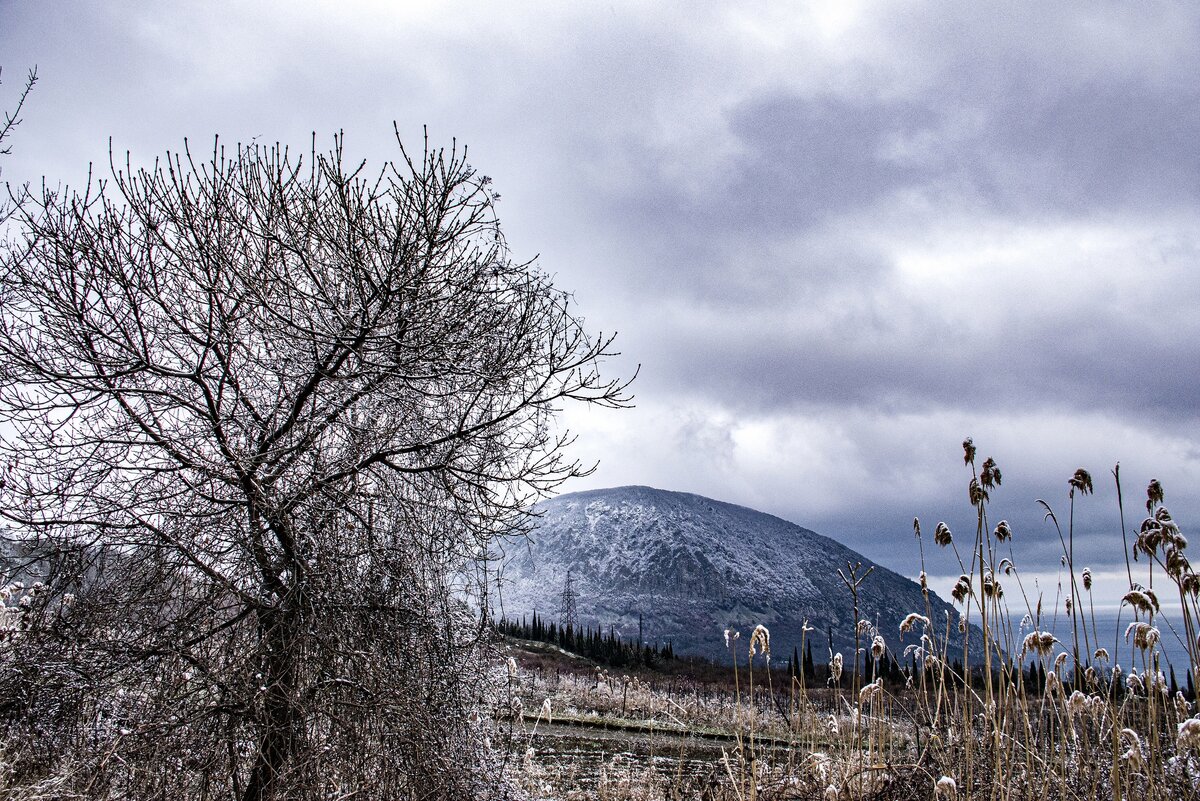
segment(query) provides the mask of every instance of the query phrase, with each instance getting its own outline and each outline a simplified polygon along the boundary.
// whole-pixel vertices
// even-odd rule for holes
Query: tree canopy
[[[530,264],[512,261],[500,228],[490,181],[468,165],[465,149],[425,147],[369,172],[365,164],[345,165],[340,137],[332,151],[298,157],[280,146],[220,147],[200,161],[187,148],[144,170],[124,165],[79,192],[45,191],[15,210],[19,233],[0,254],[0,414],[7,423],[0,446],[7,470],[0,511],[43,579],[28,603],[8,651],[0,695],[11,737],[54,731],[53,760],[86,770],[90,785],[140,795],[171,791],[187,797],[322,797],[333,785],[365,788],[369,796],[411,797],[416,779],[440,771],[448,794],[463,792],[487,757],[465,713],[478,699],[478,632],[461,599],[492,538],[524,530],[529,503],[582,469],[565,455],[554,415],[564,401],[623,406],[626,384],[599,374],[612,338],[589,334],[564,293]]]

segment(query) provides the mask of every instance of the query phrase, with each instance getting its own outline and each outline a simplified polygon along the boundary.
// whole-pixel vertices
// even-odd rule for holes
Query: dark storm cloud
[[[987,128],[952,157],[988,202],[1017,214],[1079,214],[1128,209],[1156,211],[1181,205],[1194,206],[1200,199],[1200,153],[1194,145],[1200,135],[1200,90],[1188,83],[1165,90],[1126,80],[1116,84],[1088,82],[1048,96],[1027,85],[986,108]]]
[[[745,102],[729,113],[729,130],[738,142],[739,155],[710,178],[713,183],[703,192],[691,196],[656,168],[664,155],[650,147],[622,156],[643,166],[630,174],[641,179],[601,198],[606,212],[640,233],[665,232],[658,244],[682,249],[674,266],[684,272],[726,271],[729,265],[690,256],[734,249],[728,241],[766,242],[886,201],[900,190],[922,191],[953,205],[968,203],[1018,222],[1107,213],[1141,213],[1200,206],[1200,89],[1150,90],[1128,82],[1121,86],[1080,86],[1049,95],[1028,85],[1010,87],[1010,94],[979,99],[974,107],[958,107],[939,94],[904,103],[777,94]],[[921,153],[907,155],[888,151],[911,139],[921,141]],[[974,120],[969,131],[947,131],[960,116]],[[797,264],[798,271],[815,265]]]
[[[1153,307],[1107,316],[1104,312],[1051,309],[1045,318],[1032,314],[1004,329],[963,334],[943,324],[934,308],[877,310],[849,316],[820,304],[788,314],[822,317],[831,325],[794,337],[761,315],[730,319],[717,312],[686,328],[668,326],[660,344],[645,355],[658,369],[646,379],[677,387],[695,387],[742,409],[793,409],[825,404],[875,406],[891,411],[963,406],[981,413],[1032,406],[1082,411],[1105,409],[1169,419],[1197,419],[1200,407],[1192,366],[1200,362],[1196,322],[1185,317],[1168,331],[1154,331],[1146,321],[1157,312]],[[680,359],[679,353],[695,353],[694,359]]]
[[[1200,266],[1193,227],[1162,241],[1144,242],[1147,278],[1165,290],[1153,302],[1137,304],[1123,292],[1132,274],[1110,282],[1097,264],[1097,281],[1049,258],[1025,285],[960,298],[1000,323],[980,330],[943,323],[937,306],[889,291],[892,254],[867,251],[855,241],[872,235],[872,209],[903,204],[905,193],[917,194],[953,213],[964,207],[1014,226],[1143,218],[1163,213],[1200,219],[1200,94],[1187,85],[1170,90],[1127,80],[1113,86],[1085,82],[1057,91],[1038,90],[1038,74],[1026,74],[991,93],[957,87],[900,102],[774,94],[742,103],[728,114],[739,155],[714,176],[711,190],[688,195],[652,169],[662,155],[644,150],[645,180],[606,198],[605,212],[647,243],[648,259],[627,262],[627,290],[679,301],[689,309],[685,319],[656,340],[661,380],[698,389],[737,406],[780,408],[815,403],[920,406],[962,405],[982,409],[1051,405],[1130,412],[1152,405],[1156,415],[1196,417],[1200,404],[1189,366],[1200,363],[1194,272]],[[838,248],[790,251],[782,242],[833,228],[842,234]],[[1046,297],[1045,286],[1078,281],[1071,297]],[[903,153],[903,142],[922,142],[917,153]],[[825,325],[780,325],[816,317]],[[954,129],[956,119],[974,120],[966,129]]]
[[[934,122],[933,110],[904,103],[868,103],[829,97],[801,98],[784,95],[759,98],[732,111],[729,126],[746,153],[736,165],[737,177],[727,189],[734,202],[711,210],[713,219],[726,218],[734,226],[745,225],[748,233],[804,227],[831,216],[868,205],[900,187],[921,181],[923,170],[885,159],[880,152],[890,137],[912,137]]]

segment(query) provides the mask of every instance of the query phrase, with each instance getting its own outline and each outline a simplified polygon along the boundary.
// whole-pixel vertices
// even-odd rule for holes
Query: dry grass
[[[1146,489],[1146,516],[1132,541],[1136,564],[1127,558],[1129,589],[1123,600],[1134,616],[1126,637],[1138,665],[1124,672],[1099,645],[1091,597],[1091,572],[1076,567],[1074,503],[1093,489],[1092,476],[1082,469],[1070,477],[1066,526],[1050,506],[1042,504],[1060,539],[1068,589],[1069,642],[1044,633],[1045,608],[1025,595],[1011,547],[1012,530],[1006,522],[989,521],[990,496],[1002,482],[999,467],[989,458],[977,470],[973,442],[966,440],[963,454],[977,526],[961,552],[949,528],[939,523],[934,543],[956,553],[962,574],[954,594],[962,612],[960,621],[931,621],[931,609],[913,610],[904,625],[905,659],[915,656],[918,669],[903,689],[866,682],[852,670],[830,665],[838,680],[828,689],[813,691],[797,681],[781,688],[765,666],[770,634],[760,627],[743,639],[730,633],[730,652],[751,657],[749,670],[732,659],[733,692],[667,691],[639,679],[600,673],[589,680],[528,677],[522,691],[540,694],[565,714],[598,720],[633,719],[655,721],[664,728],[724,730],[733,737],[702,769],[670,776],[619,758],[595,778],[591,787],[564,792],[554,781],[554,771],[530,755],[526,786],[536,794],[609,799],[717,799],[739,801],[778,799],[988,799],[992,801],[1058,801],[1062,799],[1200,799],[1200,722],[1193,699],[1168,691],[1160,636],[1161,598],[1179,599],[1178,628],[1185,634],[1193,680],[1200,686],[1197,668],[1200,579],[1186,560],[1187,543],[1167,509],[1157,480]],[[971,641],[949,653],[950,626],[978,625],[984,651],[971,653]],[[861,620],[856,631],[868,659],[885,657],[872,625]],[[853,603],[861,575],[852,564],[844,576]],[[1039,663],[1044,683],[1020,669],[1032,661]],[[1118,468],[1113,471],[1124,529],[1124,506]],[[977,666],[965,677],[950,667],[955,663]]]

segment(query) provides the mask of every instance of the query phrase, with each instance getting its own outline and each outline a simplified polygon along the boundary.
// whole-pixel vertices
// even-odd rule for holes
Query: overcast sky
[[[619,331],[617,374],[641,365],[636,408],[622,413],[568,411],[580,458],[601,460],[597,472],[566,490],[636,483],[699,493],[771,512],[837,538],[909,576],[919,569],[910,522],[919,515],[927,534],[944,518],[962,541],[974,532],[959,444],[967,435],[1004,470],[989,514],[1012,520],[1025,569],[1055,572],[1059,542],[1034,501],[1042,497],[1067,517],[1067,480],[1080,465],[1092,471],[1098,492],[1077,505],[1080,561],[1098,568],[1124,565],[1111,468],[1120,461],[1131,527],[1137,525],[1148,479],[1158,477],[1186,534],[1200,509],[1200,15],[1191,4],[819,3],[800,11],[791,4],[422,2],[258,3],[53,3],[0,0],[0,108],[11,108],[25,70],[36,64],[40,78],[3,166],[4,179],[80,184],[90,161],[107,168],[108,142],[141,164],[188,139],[203,152],[217,133],[227,142],[329,143],[344,128],[351,152],[376,162],[396,156],[391,123],[413,142],[427,125],[434,143],[468,143],[473,164],[495,179],[503,225],[516,258],[533,258],[575,297],[593,330]],[[941,553],[929,572],[958,572]]]

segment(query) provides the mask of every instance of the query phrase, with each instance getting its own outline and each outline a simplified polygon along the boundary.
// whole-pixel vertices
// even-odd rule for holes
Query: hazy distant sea
[[[1081,657],[1084,648],[1082,627],[1086,620],[1088,638],[1093,651],[1100,646],[1107,649],[1112,658],[1113,663],[1118,664],[1127,672],[1132,665],[1141,670],[1142,662],[1140,653],[1135,653],[1131,643],[1125,642],[1124,635],[1128,624],[1134,620],[1130,608],[1125,608],[1120,615],[1115,610],[1095,611],[1095,629],[1099,642],[1093,640],[1091,614],[1086,612],[1080,619],[1080,643]],[[1155,624],[1161,632],[1160,650],[1167,662],[1175,667],[1178,680],[1182,685],[1186,680],[1185,675],[1189,665],[1189,660],[1186,647],[1183,643],[1185,636],[1181,618],[1177,615],[1162,615],[1157,617]],[[1052,631],[1062,642],[1065,649],[1070,650],[1072,639],[1072,627],[1069,619],[1060,615],[1054,626],[1050,625],[1050,621],[1043,620],[1042,629]],[[1029,631],[1027,627],[1021,632],[1022,636]]]

